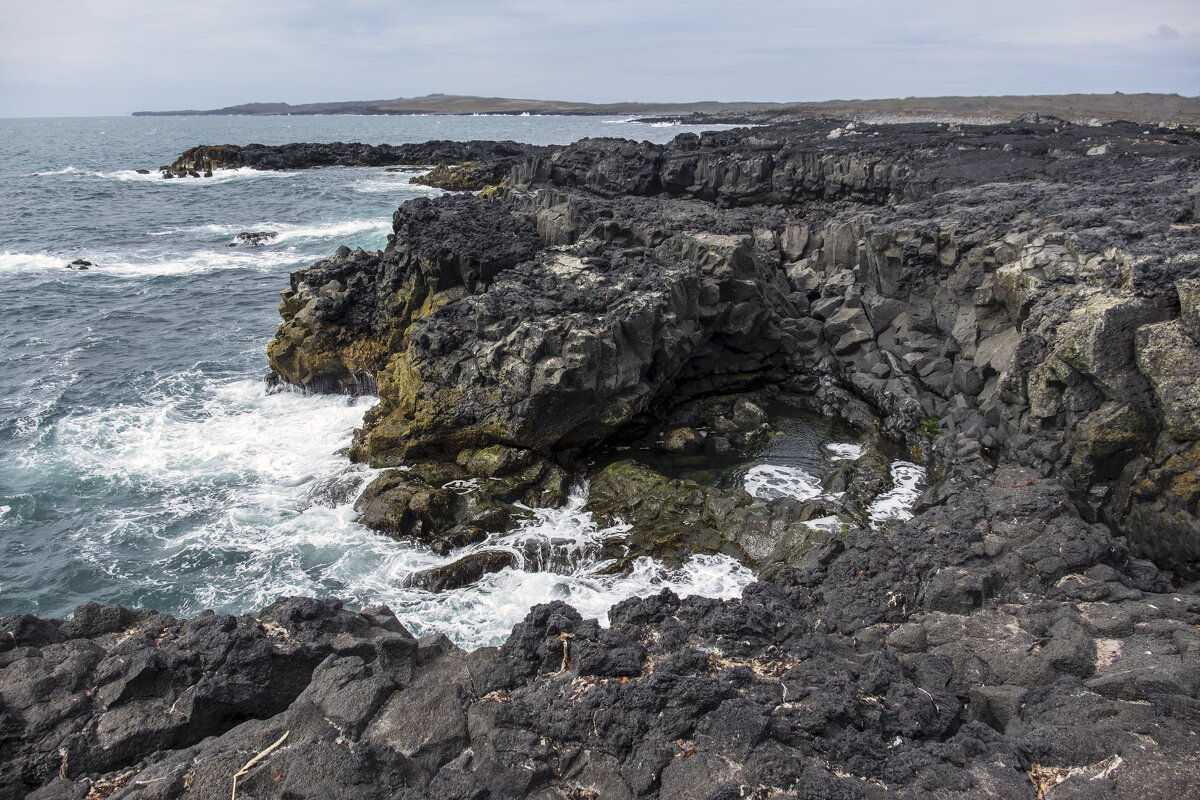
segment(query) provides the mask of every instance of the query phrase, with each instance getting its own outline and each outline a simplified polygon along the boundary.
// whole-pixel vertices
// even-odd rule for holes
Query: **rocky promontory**
[[[1191,590],[1200,570],[1200,140],[1190,131],[1032,119],[1002,126],[876,125],[823,119],[681,137],[665,145],[601,139],[519,153],[488,192],[410,201],[396,211],[385,251],[340,251],[293,276],[269,352],[274,380],[318,391],[378,393],[349,455],[384,469],[357,501],[363,523],[447,554],[513,526],[529,506],[562,504],[572,480],[590,480],[589,511],[628,526],[624,539],[607,542],[614,570],[633,554],[676,560],[714,551],[737,558],[765,578],[731,601],[663,594],[618,603],[603,626],[561,602],[535,607],[502,646],[464,652],[440,635],[415,640],[386,608],[352,613],[333,600],[285,599],[255,614],[177,620],[154,612],[84,605],[70,622],[15,616],[0,623],[0,797],[219,797],[567,798],[1184,797],[1200,791],[1200,596]],[[717,461],[771,436],[780,406],[822,415],[858,431],[863,454],[825,475],[822,498],[763,500],[661,471],[657,461],[626,457],[633,442],[667,458]],[[888,459],[897,452],[925,467],[930,478],[909,519],[879,523],[863,510],[889,484]],[[516,563],[493,554],[412,579],[434,591]],[[193,168],[248,165],[216,153],[189,156]],[[486,160],[475,151],[423,163],[461,164]]]
[[[210,177],[219,169],[289,170],[336,166],[413,167],[438,167],[415,181],[440,188],[455,190],[477,190],[499,182],[516,164],[533,155],[546,153],[548,148],[512,142],[452,141],[431,141],[421,143],[397,145],[371,145],[360,143],[296,143],[274,146],[256,144],[244,145],[202,145],[188,150],[172,163],[159,168],[163,178]]]

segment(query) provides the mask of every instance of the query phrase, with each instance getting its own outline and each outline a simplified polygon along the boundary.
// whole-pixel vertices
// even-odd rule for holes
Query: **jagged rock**
[[[800,564],[728,601],[663,593],[614,605],[606,628],[559,601],[534,607],[503,645],[465,653],[440,634],[415,640],[386,609],[346,612],[334,601],[288,599],[246,617],[204,615],[188,622],[112,606],[83,606],[70,622],[25,616],[0,619],[0,706],[5,710],[0,796],[229,797],[232,775],[260,756],[238,779],[238,794],[262,797],[519,797],[872,796],[1023,798],[1109,794],[1172,799],[1200,787],[1200,762],[1191,746],[1200,681],[1200,598],[1175,592],[1152,565],[1132,558],[1120,539],[1080,518],[1063,486],[1025,469],[1001,468],[990,482],[957,491],[916,519],[811,547]]]
[[[1178,441],[1194,441],[1200,438],[1200,392],[1196,391],[1200,383],[1200,345],[1186,335],[1183,322],[1173,321],[1144,326],[1138,330],[1136,348],[1138,367],[1151,382],[1157,401],[1157,407],[1161,409],[1164,432]]]
[[[458,463],[426,461],[411,469],[393,469],[384,471],[363,490],[354,504],[361,524],[400,538],[415,538],[440,554],[484,540],[489,533],[502,532],[528,514],[512,504],[547,507],[560,505],[566,498],[569,477],[562,468],[527,451],[493,446],[486,450],[460,452]]]
[[[358,499],[364,521],[444,550],[512,525],[516,505],[561,503],[569,472],[611,439],[664,433],[685,452],[703,427],[705,458],[754,436],[768,420],[754,397],[729,396],[780,384],[872,435],[864,457],[825,476],[842,501],[764,501],[669,477],[631,461],[602,464],[592,479],[592,512],[635,523],[628,539],[607,544],[614,559],[730,552],[773,578],[728,601],[666,593],[616,604],[606,628],[561,602],[534,607],[503,645],[466,654],[440,635],[415,641],[386,609],[347,612],[335,601],[286,599],[252,616],[202,615],[190,621],[111,606],[81,606],[71,621],[16,617],[0,620],[0,797],[229,797],[231,776],[262,753],[237,786],[248,797],[975,797],[1192,796],[1200,785],[1196,705],[1200,697],[1200,599],[1175,590],[1147,555],[1185,580],[1200,573],[1197,290],[1196,134],[1117,124],[1098,128],[1033,117],[1012,126],[875,126],[828,119],[680,137],[666,145],[594,139],[559,148],[445,142],[392,148],[342,144],[197,148],[164,171],[164,178],[226,167],[293,168],[330,164],[512,164],[495,198],[447,197],[402,206],[386,252],[340,251],[293,277],[269,353],[277,378],[322,391],[380,391],[353,453],[387,470]],[[937,477],[911,520],[816,534],[802,521],[843,509],[853,523],[889,479],[883,439],[926,463]],[[485,553],[448,571],[469,579],[513,557]]]
[[[440,164],[429,172],[410,179],[410,183],[453,191],[477,191],[496,186],[501,183],[513,165],[512,160],[502,161],[483,164],[471,161],[454,166]]]

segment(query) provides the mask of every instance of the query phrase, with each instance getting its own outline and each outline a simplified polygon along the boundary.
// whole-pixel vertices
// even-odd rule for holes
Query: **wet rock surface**
[[[186,623],[146,611],[85,605],[70,622],[19,617],[0,620],[0,706],[3,797],[229,797],[235,773],[242,797],[572,798],[645,797],[1180,797],[1200,786],[1200,764],[1193,743],[1200,721],[1200,595],[1176,592],[1152,563],[1137,559],[1104,526],[1083,521],[1060,484],[1014,466],[957,493],[916,519],[826,542],[770,582],[751,585],[741,600],[682,599],[667,593],[617,604],[604,628],[560,602],[533,608],[503,646],[465,653],[439,635],[416,640],[384,609],[352,613],[333,601],[288,599],[243,618],[207,614]]]
[[[236,234],[233,241],[227,245],[231,247],[242,245],[257,247],[262,246],[278,238],[278,232],[274,231],[244,231]]]
[[[464,652],[440,635],[414,640],[386,609],[349,613],[333,601],[286,599],[254,615],[176,620],[149,612],[86,605],[69,621],[17,617],[0,620],[0,797],[226,797],[234,787],[245,797],[577,798],[1182,797],[1200,792],[1200,597],[1186,583],[1200,574],[1200,428],[1194,388],[1200,371],[1200,140],[1192,133],[1124,124],[1090,127],[1032,118],[1004,126],[872,125],[823,120],[678,138],[667,146],[598,139],[522,155],[497,192],[410,202],[397,211],[386,251],[340,251],[292,277],[269,354],[276,379],[320,391],[378,391],[351,457],[385,469],[358,499],[364,522],[447,553],[511,524],[534,495],[562,498],[572,476],[591,473],[594,512],[634,524],[612,555],[729,552],[771,576],[732,601],[660,595],[618,603],[604,627],[561,602],[535,607],[501,647]],[[909,520],[815,532],[803,522],[831,509],[690,484],[632,460],[589,460],[606,447],[648,434],[671,456],[703,455],[708,435],[732,448],[770,422],[754,399],[772,386],[927,465],[933,478]],[[833,511],[860,523],[865,486],[882,481],[878,447],[825,479],[849,498]],[[413,579],[443,590],[512,565],[514,552],[480,550]],[[715,417],[693,410],[716,396],[728,404]]]

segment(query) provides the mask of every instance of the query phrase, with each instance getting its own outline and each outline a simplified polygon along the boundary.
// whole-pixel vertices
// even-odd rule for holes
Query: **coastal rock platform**
[[[336,600],[285,598],[255,614],[177,620],[151,611],[82,605],[71,620],[0,619],[0,798],[193,797],[585,798],[1184,797],[1200,790],[1200,593],[1200,331],[1200,138],[1192,131],[1120,123],[1091,127],[1040,119],[996,126],[886,125],[807,120],[679,138],[666,145],[601,139],[519,153],[486,192],[413,201],[398,209],[385,251],[342,250],[293,276],[269,353],[275,380],[319,391],[379,393],[350,456],[386,469],[359,499],[363,522],[446,553],[512,523],[523,506],[560,504],[572,478],[593,479],[597,514],[625,518],[644,550],[668,560],[706,551],[734,555],[765,578],[731,601],[661,594],[618,603],[602,625],[560,602],[534,607],[503,645],[465,652],[441,635],[414,639],[386,608],[349,612]],[[694,447],[705,424],[733,449],[770,432],[760,401],[781,396],[855,428],[870,446],[843,474],[842,530],[813,532],[810,507],[689,484],[604,455],[610,447],[648,435],[672,450]],[[856,511],[856,487],[884,482],[879,453],[890,447],[926,466],[931,480],[909,519],[873,524]],[[484,488],[466,497],[452,490],[468,479]]]

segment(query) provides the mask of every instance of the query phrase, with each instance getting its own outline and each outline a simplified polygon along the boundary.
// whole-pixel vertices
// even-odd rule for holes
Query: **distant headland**
[[[1071,120],[1096,119],[1106,121],[1121,119],[1150,122],[1200,123],[1200,97],[1147,93],[1128,94],[1116,92],[1109,94],[1088,94],[916,97],[884,99],[782,103],[774,102],[720,102],[712,101],[660,103],[635,102],[595,103],[434,94],[419,97],[384,100],[311,103],[294,105],[286,103],[249,103],[208,110],[137,111],[133,116],[219,115],[334,115],[343,114],[394,115],[440,114],[451,115],[489,114],[594,115],[632,115],[673,118],[699,122],[767,122],[789,117],[820,115],[846,117],[887,115],[913,119],[950,117],[1007,120],[1028,114],[1049,115]]]

